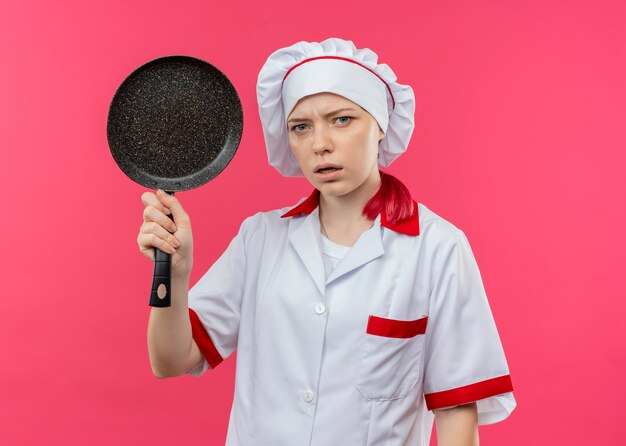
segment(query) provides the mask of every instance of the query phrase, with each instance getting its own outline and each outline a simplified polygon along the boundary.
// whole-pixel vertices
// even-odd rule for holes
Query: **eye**
[[[306,124],[297,124],[292,127],[292,131],[297,132],[295,133],[300,133],[306,130],[307,126]]]
[[[347,116],[344,116],[336,118],[336,122],[341,125],[345,125],[349,123],[350,122],[352,118]]]

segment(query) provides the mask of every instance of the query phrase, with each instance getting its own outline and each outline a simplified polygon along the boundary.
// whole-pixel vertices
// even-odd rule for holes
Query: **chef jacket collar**
[[[407,219],[397,222],[394,226],[388,223],[386,213],[381,213],[381,225],[396,232],[408,235],[415,236],[419,235],[419,219],[417,203],[413,200],[413,210],[411,216]],[[312,193],[303,201],[281,216],[283,218],[294,216],[303,213],[308,215],[318,207],[319,203],[319,191],[315,188]]]

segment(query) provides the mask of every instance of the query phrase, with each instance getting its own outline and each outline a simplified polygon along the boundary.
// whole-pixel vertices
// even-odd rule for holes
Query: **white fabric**
[[[269,57],[260,71],[257,83],[257,96],[260,118],[262,123],[269,163],[285,176],[304,176],[289,146],[285,111],[290,112],[299,99],[308,95],[324,92],[336,93],[351,100],[372,114],[385,132],[385,136],[379,144],[378,164],[385,168],[406,150],[414,128],[415,97],[411,87],[397,83],[395,73],[385,64],[378,64],[378,55],[369,49],[357,49],[352,42],[336,38],[331,38],[320,42],[299,42],[289,47],[277,50]],[[310,61],[321,56],[327,58]],[[385,103],[387,111],[385,118]]]
[[[285,126],[289,116],[299,100],[307,96],[322,92],[332,92],[340,95],[359,105],[373,116],[383,131],[387,131],[389,120],[389,115],[393,110],[393,105],[391,97],[387,98],[387,88],[385,83],[373,73],[362,66],[342,60],[332,59],[316,59],[301,65],[292,71],[284,80],[282,92],[283,104],[283,114],[285,118]]]
[[[321,239],[322,243],[321,251],[322,253],[326,277],[330,276],[332,272],[349,251],[351,247],[342,245],[334,242],[326,237],[322,235]]]
[[[434,417],[426,408],[424,394],[456,388],[509,374],[508,367],[476,263],[464,233],[419,203],[420,235],[413,238],[381,226],[379,216],[370,230],[366,231],[330,275],[326,278],[322,259],[318,210],[304,216],[280,218],[286,209],[256,214],[246,220],[226,251],[189,292],[189,305],[197,314],[224,359],[237,350],[236,386],[226,445],[233,446],[355,445],[364,446],[428,446]],[[369,315],[398,320],[413,320],[428,315],[427,333],[404,339],[375,336],[365,333]],[[478,400],[479,424],[494,423],[507,417],[516,405],[511,392]],[[206,364],[189,373],[199,374],[208,368]]]

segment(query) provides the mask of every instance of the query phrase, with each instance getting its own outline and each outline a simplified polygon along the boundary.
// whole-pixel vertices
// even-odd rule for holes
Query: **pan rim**
[[[189,190],[200,186],[210,181],[222,172],[232,160],[240,143],[243,131],[243,112],[240,98],[230,79],[219,69],[207,61],[197,57],[178,54],[173,54],[160,57],[147,61],[131,72],[118,87],[110,103],[107,121],[107,138],[112,156],[120,169],[131,179],[141,185],[154,189],[158,188],[170,191],[176,191]],[[180,62],[201,67],[203,71],[220,85],[225,90],[220,94],[227,99],[226,116],[222,121],[225,131],[224,141],[217,155],[206,164],[196,171],[184,175],[174,176],[160,176],[150,172],[143,166],[131,161],[125,156],[131,149],[118,147],[118,143],[112,135],[119,131],[113,118],[118,108],[118,103],[130,83],[138,79],[155,65],[171,65]]]

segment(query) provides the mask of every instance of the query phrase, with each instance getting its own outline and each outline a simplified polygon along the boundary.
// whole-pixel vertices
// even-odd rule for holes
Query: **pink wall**
[[[351,38],[360,46],[371,46],[417,94],[416,129],[410,150],[389,170],[404,180],[419,201],[466,231],[476,254],[510,365],[519,407],[506,422],[481,428],[481,445],[615,444],[622,427],[625,358],[623,320],[626,292],[624,273],[626,196],[626,9],[624,1],[396,1],[381,9],[379,4],[362,0],[302,4],[281,2],[121,1],[31,1],[5,2],[0,15],[0,146],[1,150],[0,201],[4,215],[1,268],[3,309],[0,313],[0,445],[169,444],[175,441],[223,445],[233,390],[233,357],[209,376],[159,381],[151,375],[145,342],[151,264],[139,254],[135,239],[141,220],[140,187],[126,178],[113,162],[106,140],[106,117],[111,96],[124,77],[142,63],[159,56],[182,53],[206,59],[224,70],[241,94],[246,124],[241,147],[228,169],[208,186],[178,195],[192,217],[196,247],[194,283],[223,250],[245,216],[293,203],[310,190],[304,180],[283,179],[267,165],[255,100],[256,73],[271,51],[299,40],[317,40],[332,36]]]

